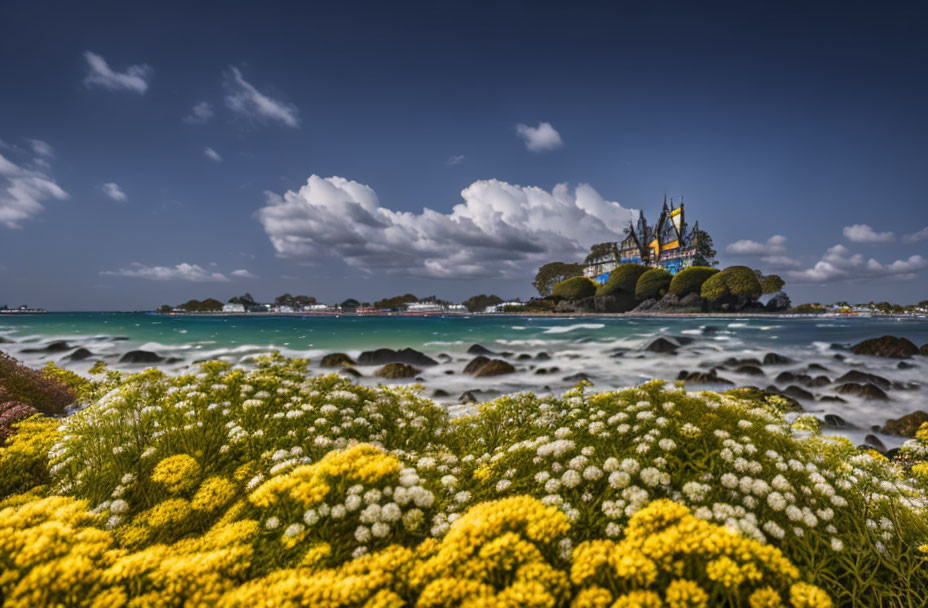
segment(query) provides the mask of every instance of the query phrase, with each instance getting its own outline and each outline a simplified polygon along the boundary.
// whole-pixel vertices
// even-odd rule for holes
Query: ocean
[[[587,375],[596,391],[635,385],[653,378],[675,380],[681,371],[706,371],[717,366],[717,374],[736,385],[775,386],[782,390],[798,383],[775,379],[783,371],[827,377],[815,386],[799,385],[812,396],[798,399],[806,411],[822,418],[827,414],[839,415],[847,425],[831,430],[861,442],[872,432],[888,447],[901,444],[902,438],[876,433],[871,428],[918,409],[928,410],[928,357],[916,357],[902,370],[898,360],[856,356],[845,349],[861,340],[884,335],[904,336],[919,346],[928,342],[928,318],[652,317],[449,316],[445,317],[323,316],[171,316],[135,313],[50,313],[46,315],[0,316],[0,349],[37,368],[50,361],[78,372],[86,372],[98,359],[117,369],[137,370],[147,366],[119,364],[121,355],[131,350],[153,351],[166,360],[155,365],[173,373],[188,372],[197,361],[219,358],[241,366],[250,366],[257,355],[275,350],[289,356],[307,357],[314,372],[332,372],[317,365],[324,354],[342,351],[355,358],[364,350],[411,347],[441,361],[423,370],[419,377],[428,396],[437,390],[448,394],[435,398],[457,412],[473,406],[460,404],[460,396],[470,390],[480,401],[516,391],[560,392],[577,383],[579,373]],[[894,383],[887,401],[872,401],[842,394],[843,402],[827,400],[836,395],[834,379],[854,369],[874,373]],[[489,378],[475,378],[461,371],[472,356],[465,351],[475,343],[502,354],[516,367],[516,373]],[[771,351],[792,360],[788,365],[761,366],[762,375],[740,373],[730,359],[761,359]],[[652,353],[644,349],[661,335],[685,343],[673,354]],[[359,367],[361,384],[391,382],[373,376],[374,367]],[[86,348],[92,356],[78,362],[68,359],[75,348]],[[689,385],[692,390],[723,388]],[[50,351],[48,345],[61,341],[66,343]],[[808,371],[812,363],[825,369]]]

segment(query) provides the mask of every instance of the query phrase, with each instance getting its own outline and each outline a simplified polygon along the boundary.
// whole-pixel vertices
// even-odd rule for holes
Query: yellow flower
[[[668,608],[705,608],[708,603],[708,596],[704,590],[694,581],[682,579],[678,579],[671,582],[668,586],[665,592],[665,600]]]
[[[200,471],[200,467],[194,458],[187,454],[178,454],[161,460],[155,467],[151,477],[152,481],[164,485],[168,492],[172,494],[177,494],[193,488],[197,484]]]
[[[222,477],[215,476],[207,479],[203,482],[191,501],[191,508],[195,510],[210,513],[220,509],[227,505],[235,496],[238,490],[235,484],[228,480]]]
[[[576,594],[571,604],[571,608],[609,608],[613,602],[612,594],[607,589],[596,586],[592,586],[583,589]]]
[[[783,606],[780,595],[770,587],[763,587],[753,592],[749,599],[750,608],[780,608]]]
[[[800,582],[791,586],[790,591],[790,602],[794,608],[831,608],[833,604],[831,600],[825,592],[818,587]]]
[[[646,591],[640,590],[638,591],[633,591],[618,597],[614,604],[613,602],[612,608],[659,608],[663,605],[659,595],[652,591]]]

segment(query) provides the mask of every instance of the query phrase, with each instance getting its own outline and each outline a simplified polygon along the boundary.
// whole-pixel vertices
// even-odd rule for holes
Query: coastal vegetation
[[[669,287],[670,293],[679,297],[683,297],[692,293],[699,294],[706,280],[720,271],[718,269],[706,266],[693,266],[682,270],[674,276]]]
[[[586,277],[578,276],[560,282],[554,285],[552,295],[558,297],[568,299],[581,299],[593,296],[596,293],[597,289],[594,283]]]
[[[551,295],[554,285],[570,278],[575,277],[582,276],[583,272],[583,265],[575,263],[553,262],[541,266],[538,271],[532,284],[543,298],[544,297]]]
[[[153,370],[127,375],[98,366],[90,378],[48,373],[70,383],[79,410],[64,419],[35,414],[16,423],[0,454],[0,593],[8,606],[64,605],[371,606],[690,606],[810,607],[886,605],[917,606],[928,603],[928,522],[924,515],[928,473],[928,425],[891,460],[838,438],[821,436],[811,416],[787,421],[788,400],[761,391],[691,392],[656,381],[632,388],[594,394],[584,382],[560,396],[510,395],[482,405],[463,418],[452,419],[414,386],[364,388],[337,374],[308,377],[305,360],[268,356],[248,371],[214,360],[178,377]]]
[[[662,268],[654,268],[647,271],[641,275],[636,283],[634,294],[637,299],[642,301],[653,298],[659,298],[668,293],[669,286],[672,280],[672,275],[666,270]]]
[[[503,302],[502,298],[495,295],[491,295],[479,294],[467,299],[463,303],[468,312],[483,312],[487,307],[497,305]]]

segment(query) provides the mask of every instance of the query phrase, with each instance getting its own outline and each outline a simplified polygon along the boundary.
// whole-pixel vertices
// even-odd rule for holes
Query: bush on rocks
[[[596,293],[596,285],[589,279],[585,277],[574,277],[555,284],[552,291],[553,295],[559,297],[570,300],[576,300],[586,298],[592,296]]]
[[[637,282],[641,275],[648,271],[648,267],[637,264],[623,264],[611,271],[609,278],[606,283],[597,287],[596,295],[615,295],[622,294],[634,296]]]
[[[716,301],[728,298],[733,298],[750,301],[755,300],[762,295],[762,289],[759,281],[753,270],[745,266],[731,266],[711,276],[701,286],[701,296],[710,301]]]
[[[705,266],[693,266],[682,270],[674,275],[669,288],[669,292],[681,298],[691,293],[700,294],[703,283],[710,277],[718,273],[718,269]]]
[[[672,280],[672,275],[666,270],[662,268],[653,268],[641,274],[637,281],[634,294],[638,300],[655,299],[663,297],[667,292]]]

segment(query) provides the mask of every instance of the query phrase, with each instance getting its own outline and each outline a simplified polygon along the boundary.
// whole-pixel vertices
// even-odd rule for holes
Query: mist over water
[[[450,395],[439,399],[457,412],[470,407],[458,403],[461,393],[473,390],[480,401],[517,391],[560,392],[577,383],[577,374],[585,374],[599,391],[634,385],[655,378],[675,380],[680,371],[708,371],[714,366],[726,366],[716,373],[737,385],[786,387],[789,383],[775,383],[775,377],[783,371],[824,375],[833,381],[849,370],[867,371],[909,387],[889,391],[890,401],[869,401],[842,395],[847,403],[820,401],[821,397],[835,394],[835,384],[808,389],[816,398],[800,401],[807,412],[818,415],[837,414],[855,427],[839,431],[860,443],[874,425],[928,407],[928,358],[914,357],[911,368],[899,369],[898,360],[856,356],[841,349],[873,336],[894,335],[908,338],[919,346],[928,342],[928,319],[886,318],[688,317],[684,318],[473,316],[431,317],[320,316],[170,316],[122,313],[60,313],[44,315],[0,318],[0,349],[38,368],[50,360],[73,371],[86,372],[99,359],[116,369],[137,370],[148,366],[119,364],[120,357],[131,349],[155,352],[166,360],[154,365],[173,373],[188,372],[196,361],[218,359],[249,367],[256,356],[276,349],[285,355],[309,358],[312,372],[332,372],[317,365],[323,354],[342,351],[356,358],[363,350],[411,347],[439,360],[439,365],[425,368],[420,375],[427,395],[439,388]],[[475,343],[502,354],[516,367],[516,373],[488,378],[475,378],[461,372],[472,356],[465,352]],[[764,376],[740,374],[725,359],[761,359],[770,351],[794,360],[788,365],[762,366]],[[650,353],[644,348],[660,335],[685,343],[673,354]],[[364,376],[356,381],[369,386],[388,381],[372,376],[376,367],[358,367]],[[79,346],[93,355],[79,362],[67,358]],[[888,447],[901,444],[902,438],[877,434]],[[67,341],[67,349],[47,353],[48,344]],[[726,388],[712,385],[688,385],[691,390]],[[826,371],[806,371],[814,363],[826,367]]]

